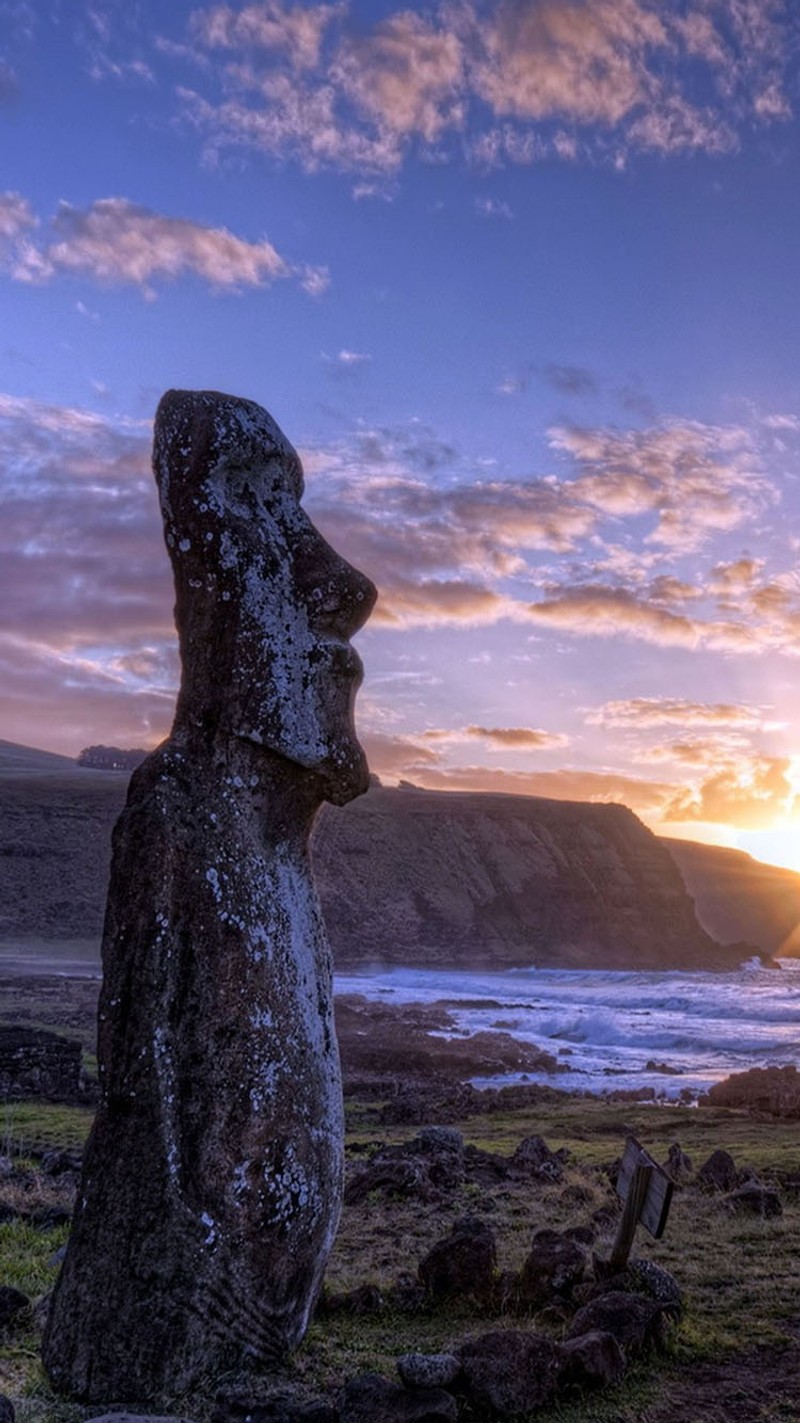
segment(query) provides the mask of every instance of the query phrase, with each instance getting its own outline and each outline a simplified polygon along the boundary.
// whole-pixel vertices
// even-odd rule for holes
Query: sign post
[[[626,1268],[638,1223],[642,1224],[653,1238],[658,1239],[664,1234],[673,1192],[673,1184],[664,1171],[634,1137],[628,1137],[616,1186],[617,1193],[625,1205],[607,1268],[613,1273],[621,1272]]]

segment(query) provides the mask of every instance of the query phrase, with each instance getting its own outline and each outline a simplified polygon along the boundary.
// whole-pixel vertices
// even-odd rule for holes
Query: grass
[[[664,1159],[669,1145],[677,1140],[698,1166],[718,1147],[731,1151],[738,1166],[752,1165],[763,1173],[800,1171],[800,1147],[796,1124],[759,1121],[736,1112],[626,1106],[579,1098],[519,1112],[470,1117],[459,1125],[468,1143],[508,1155],[525,1135],[542,1134],[551,1147],[567,1146],[572,1157],[561,1183],[502,1182],[489,1187],[468,1183],[438,1203],[386,1199],[377,1193],[357,1207],[346,1208],[326,1278],[326,1289],[340,1293],[370,1283],[385,1291],[401,1274],[413,1274],[422,1255],[465,1213],[485,1215],[497,1234],[500,1269],[519,1269],[537,1227],[585,1224],[593,1212],[613,1199],[605,1169],[621,1154],[627,1132],[633,1132],[657,1159]],[[800,1235],[800,1201],[786,1192],[783,1216],[772,1220],[731,1215],[719,1198],[691,1189],[676,1192],[664,1239],[654,1243],[639,1229],[636,1251],[661,1263],[677,1277],[684,1290],[687,1311],[663,1358],[642,1363],[617,1387],[590,1402],[564,1403],[535,1415],[541,1423],[634,1423],[686,1367],[747,1351],[756,1341],[781,1349],[800,1315],[800,1273],[797,1269],[797,1242]],[[335,1390],[347,1378],[370,1369],[393,1377],[396,1356],[409,1350],[440,1351],[471,1331],[502,1327],[557,1327],[552,1321],[491,1313],[481,1317],[461,1302],[407,1313],[399,1309],[358,1317],[334,1313],[313,1323],[288,1372],[319,1391]],[[38,1362],[36,1334],[29,1321],[7,1336],[0,1349],[0,1387],[19,1402],[23,1423],[71,1423],[82,1415],[52,1397]],[[35,1298],[51,1286],[54,1270],[48,1262],[64,1237],[63,1230],[43,1234],[15,1221],[0,1227],[0,1279]],[[16,1150],[79,1145],[89,1127],[88,1110],[22,1102],[10,1109],[5,1128]],[[407,1140],[417,1129],[380,1127],[374,1104],[350,1103],[348,1145],[353,1161],[364,1162],[366,1142]],[[181,1402],[179,1412],[203,1421],[209,1414],[213,1389]],[[789,1417],[776,1397],[774,1418]]]

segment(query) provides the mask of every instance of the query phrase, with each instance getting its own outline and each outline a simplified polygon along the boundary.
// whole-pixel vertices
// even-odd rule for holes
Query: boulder
[[[677,1185],[682,1185],[692,1177],[693,1173],[692,1161],[689,1156],[684,1153],[679,1143],[672,1143],[669,1148],[667,1158],[663,1165],[663,1169],[673,1183]]]
[[[582,1245],[554,1230],[542,1229],[535,1233],[530,1252],[523,1265],[519,1281],[519,1298],[521,1303],[533,1309],[540,1308],[554,1301],[567,1299],[584,1277],[588,1261],[587,1252]]]
[[[666,1333],[664,1311],[658,1303],[641,1295],[620,1291],[611,1291],[591,1301],[578,1310],[567,1332],[567,1339],[573,1339],[596,1330],[611,1333],[628,1355],[635,1355],[662,1344]]]
[[[338,1314],[346,1314],[354,1316],[363,1316],[377,1313],[385,1308],[385,1297],[377,1285],[365,1284],[347,1292],[337,1293],[323,1293],[317,1305],[316,1313],[318,1318]]]
[[[756,1068],[732,1075],[723,1081],[712,1086],[706,1094],[710,1105],[744,1109],[791,1119],[800,1117],[800,1074],[794,1064],[781,1067]]]
[[[738,1172],[732,1156],[726,1151],[719,1149],[714,1151],[697,1172],[697,1182],[705,1191],[732,1191],[738,1184]]]
[[[31,1308],[31,1302],[28,1296],[15,1288],[5,1285],[0,1285],[0,1329],[12,1323],[17,1317]]]
[[[593,1330],[585,1334],[566,1340],[560,1350],[561,1371],[559,1381],[561,1386],[583,1389],[607,1386],[617,1382],[623,1375],[626,1365],[625,1354],[619,1342],[611,1333],[601,1330]]]
[[[490,1226],[481,1217],[467,1217],[457,1221],[448,1235],[436,1243],[420,1263],[418,1270],[420,1280],[429,1296],[436,1301],[456,1296],[463,1299],[487,1300],[492,1291],[497,1261],[496,1237]]]
[[[480,1410],[488,1410],[504,1419],[528,1413],[545,1404],[555,1395],[561,1366],[558,1346],[547,1336],[526,1331],[494,1330],[460,1345],[459,1354],[466,1393],[478,1419],[486,1415]]]
[[[510,1164],[514,1171],[545,1180],[556,1182],[562,1178],[566,1152],[553,1153],[540,1135],[534,1135],[525,1138],[520,1142],[512,1156]]]
[[[781,1199],[777,1192],[754,1181],[749,1181],[726,1197],[725,1204],[731,1212],[743,1214],[752,1214],[766,1218],[773,1218],[782,1215],[783,1209]]]
[[[420,1388],[408,1389],[393,1383],[379,1375],[370,1373],[355,1378],[346,1384],[340,1410],[341,1423],[455,1423],[457,1416],[457,1405],[452,1395],[439,1388]]]
[[[445,1388],[454,1382],[460,1371],[460,1360],[454,1355],[449,1353],[427,1354],[412,1352],[399,1357],[396,1361],[397,1370],[404,1385],[417,1388]]]
[[[293,1385],[278,1385],[274,1390],[267,1393],[253,1391],[221,1392],[216,1397],[210,1423],[338,1423],[338,1413],[333,1403],[328,1399],[309,1396],[304,1390]]]

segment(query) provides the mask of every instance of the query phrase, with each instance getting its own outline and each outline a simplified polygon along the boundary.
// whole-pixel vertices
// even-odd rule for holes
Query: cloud
[[[422,734],[424,740],[445,744],[456,744],[473,740],[484,741],[491,750],[533,750],[550,749],[569,745],[569,738],[565,735],[532,728],[491,728],[475,725],[471,725],[458,729],[427,729]]]
[[[287,7],[278,0],[261,0],[261,3],[247,5],[237,10],[226,4],[195,12],[190,18],[190,31],[195,42],[210,49],[261,49],[285,55],[295,70],[315,69],[319,63],[321,47],[327,28],[347,10],[345,4],[321,4],[303,8],[299,6]]]
[[[696,786],[678,791],[663,810],[663,819],[667,822],[695,822],[722,823],[742,829],[760,829],[770,827],[774,822],[796,813],[800,799],[795,796],[789,776],[790,762],[788,758],[754,756],[725,767]]]
[[[553,429],[550,433],[552,447],[573,457],[582,474],[571,485],[573,495],[611,516],[651,516],[654,524],[647,541],[683,552],[698,548],[712,533],[729,532],[774,499],[774,491],[763,476],[749,431],[739,427],[721,427],[675,422],[640,431],[570,427]]]
[[[323,167],[391,175],[398,171],[413,144],[447,159],[463,154],[484,168],[506,163],[530,164],[544,158],[573,162],[582,157],[624,165],[632,154],[722,153],[735,147],[746,129],[781,122],[792,112],[786,90],[792,51],[792,18],[784,5],[772,0],[705,0],[698,8],[658,6],[648,0],[441,0],[426,10],[397,6],[355,33],[343,4],[296,6],[265,0],[240,7],[222,5],[195,12],[189,22],[190,47],[209,62],[210,92],[181,91],[188,118],[204,132],[211,153],[229,145],[247,145],[281,158],[293,157],[311,172]],[[280,75],[279,62],[289,66],[290,75]]]
[[[763,718],[760,710],[747,704],[731,703],[707,703],[678,698],[661,697],[657,698],[639,697],[629,699],[609,701],[588,713],[585,720],[589,724],[612,728],[647,729],[671,725],[684,727],[707,726],[753,729],[761,726]]]
[[[7,191],[0,194],[0,243],[3,249],[9,250],[23,235],[37,226],[37,220],[28,201],[16,192]]]
[[[481,216],[487,218],[500,218],[509,221],[513,215],[510,205],[505,201],[487,197],[475,199],[474,204],[475,211]]]
[[[138,287],[145,295],[153,296],[152,283],[194,275],[221,292],[261,286],[291,276],[314,295],[328,284],[324,269],[293,264],[284,259],[266,239],[252,244],[223,228],[209,228],[186,219],[164,216],[120,198],[99,199],[83,210],[62,202],[53,220],[51,239],[37,246],[27,241],[17,245],[10,273],[17,280],[42,284],[56,275],[71,274],[86,276],[102,284],[128,284]],[[10,241],[35,224],[27,203],[16,194],[6,194],[0,206],[0,224],[8,225]]]
[[[679,646],[693,648],[698,644],[698,633],[694,624],[685,617],[668,612],[624,589],[598,584],[563,588],[553,596],[527,606],[527,613],[535,622],[543,626],[587,636],[626,636],[661,646]]]
[[[570,365],[563,365],[548,363],[544,368],[543,374],[547,382],[561,393],[570,396],[582,396],[592,394],[597,391],[597,383],[591,372],[581,367]]]
[[[464,117],[462,98],[465,58],[463,43],[448,24],[444,10],[440,24],[410,10],[401,10],[380,21],[370,36],[345,38],[337,52],[330,76],[359,111],[379,128],[404,137],[416,135],[428,143],[434,142],[445,129],[460,128]]]
[[[347,368],[352,368],[368,362],[372,359],[371,355],[343,348],[338,353],[336,359],[339,364]]]

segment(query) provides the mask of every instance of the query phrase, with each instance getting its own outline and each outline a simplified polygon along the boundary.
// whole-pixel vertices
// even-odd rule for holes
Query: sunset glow
[[[218,388],[255,398],[273,413],[305,458],[308,509],[331,542],[378,583],[382,600],[359,645],[368,671],[359,704],[360,730],[374,769],[387,781],[628,803],[657,832],[717,841],[800,871],[800,367],[798,46],[800,13],[785,0],[467,0],[462,4],[179,3],[79,1],[68,23],[57,7],[7,6],[0,35],[0,267],[3,337],[0,354],[3,621],[0,633],[0,738],[75,755],[86,744],[152,745],[169,730],[177,675],[170,581],[149,465],[152,411],[167,386]]]

